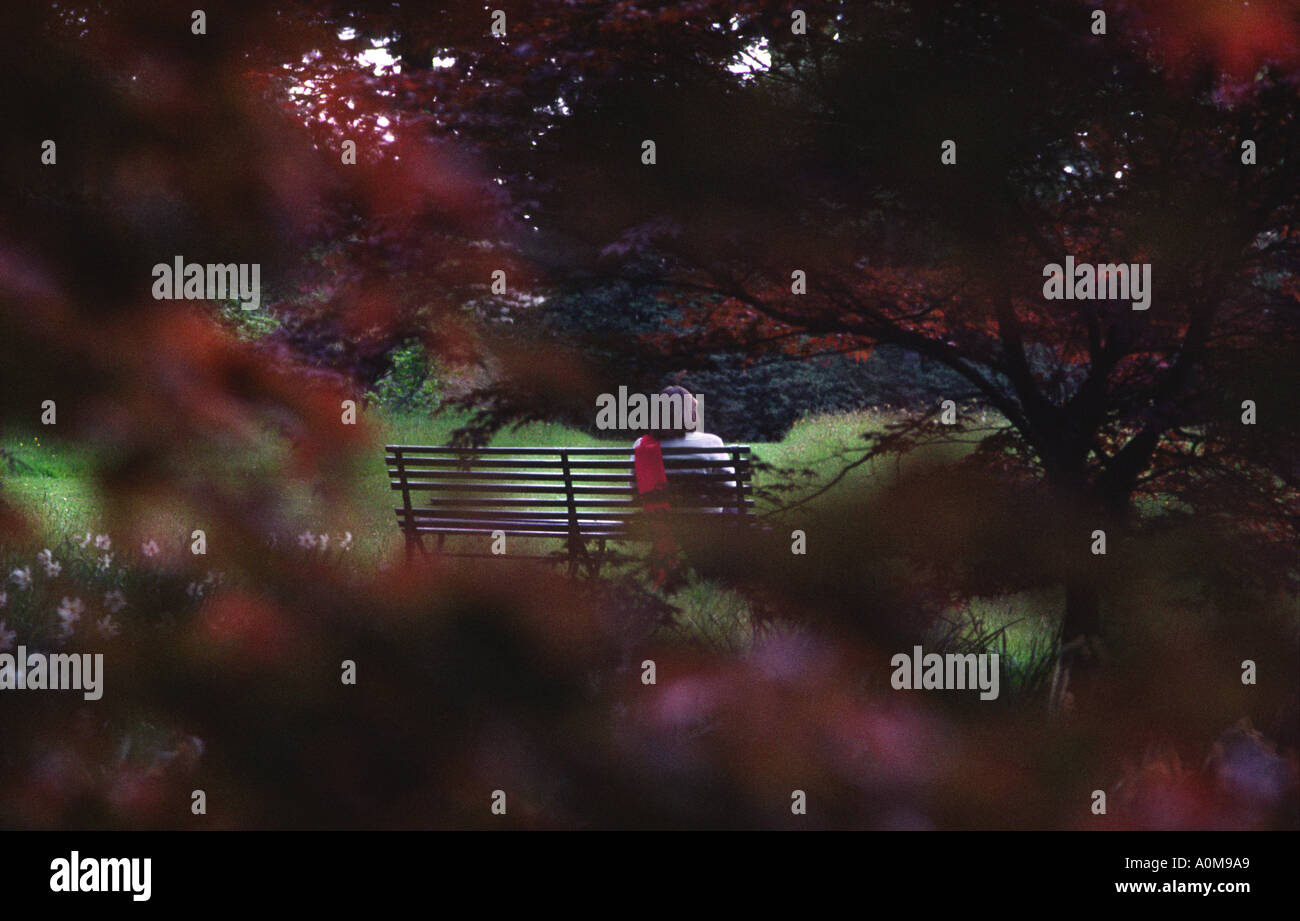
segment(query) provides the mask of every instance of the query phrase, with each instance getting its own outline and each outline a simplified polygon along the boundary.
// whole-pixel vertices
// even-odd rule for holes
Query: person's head
[[[673,384],[663,389],[659,396],[658,424],[652,432],[658,439],[681,438],[688,432],[701,430],[702,424],[697,400],[686,388]]]

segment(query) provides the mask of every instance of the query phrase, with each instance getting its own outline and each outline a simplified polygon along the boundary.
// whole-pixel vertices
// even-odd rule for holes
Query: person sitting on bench
[[[703,466],[697,467],[680,466],[684,462],[724,462],[730,459],[728,454],[707,449],[725,447],[725,442],[716,435],[700,431],[701,423],[697,401],[684,387],[671,386],[662,391],[663,396],[676,396],[681,403],[680,427],[673,427],[671,418],[656,430],[645,432],[633,445],[633,484],[641,501],[651,533],[652,545],[649,566],[656,585],[670,590],[680,583],[678,545],[668,521],[673,494],[682,495],[683,491],[693,492],[688,485],[690,477],[721,473],[735,476],[734,467]],[[727,490],[735,491],[737,484],[733,480],[720,485],[716,480],[703,480],[697,498],[711,498]],[[663,455],[663,449],[697,448],[699,453]],[[717,506],[706,510],[719,515],[728,510]],[[668,480],[675,480],[671,493]]]
[[[664,455],[668,478],[677,491],[689,487],[687,477],[723,473],[735,476],[733,467],[718,467],[715,463],[728,461],[731,457],[725,452],[710,452],[706,449],[725,447],[725,442],[717,435],[702,431],[697,400],[685,387],[674,385],[664,388],[661,395],[678,397],[682,404],[681,427],[674,427],[668,419],[657,430],[645,433],[657,439],[661,450],[687,448],[697,449],[699,453]],[[736,488],[734,480],[719,484],[716,480],[703,483],[701,491],[709,495],[720,494],[734,495]],[[691,461],[715,462],[713,466],[689,467],[684,464]],[[720,507],[709,509],[714,513],[733,512],[737,509],[730,502],[726,509]],[[644,435],[633,444],[634,454],[643,443]]]

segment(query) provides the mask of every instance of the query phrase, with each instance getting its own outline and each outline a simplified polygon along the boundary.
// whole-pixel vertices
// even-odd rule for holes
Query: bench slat
[[[553,455],[557,457],[563,452],[568,452],[571,456],[608,454],[628,456],[632,449],[630,445],[610,447],[500,447],[462,448],[450,446],[386,445],[385,450],[391,454],[401,451],[404,456],[431,455],[450,455],[454,456],[491,454]],[[746,454],[752,450],[748,445],[724,445],[720,446],[665,448],[661,449],[664,456],[699,453],[735,453]]]
[[[549,485],[530,483],[454,483],[429,482],[410,482],[405,484],[405,488],[412,491],[440,491],[454,494],[458,492],[476,493],[489,492],[532,494],[566,494],[568,490],[564,485]],[[611,495],[635,497],[635,490],[630,486],[578,485],[572,487],[576,495]],[[740,491],[746,495],[752,493],[753,487],[749,484],[743,484]],[[735,493],[737,489],[726,489],[725,493]],[[394,489],[401,488],[395,482]]]
[[[513,509],[567,509],[567,500],[517,498],[513,497],[449,498],[435,496],[425,505],[415,507],[421,509],[430,509],[490,511],[509,511]],[[626,509],[637,513],[641,512],[641,502],[632,499],[614,500],[593,500],[585,497],[576,503],[579,512],[601,515]],[[690,497],[673,503],[673,507],[690,508],[712,508],[720,506],[735,505],[734,496],[721,497]],[[754,499],[748,496],[744,502],[747,507],[754,506]]]
[[[411,529],[409,533],[422,534],[470,535],[491,536],[495,530],[503,532],[508,536],[522,536],[542,538],[555,538],[571,536],[568,528],[550,529],[532,527],[496,526],[488,524],[467,524],[465,525],[439,525],[435,527],[417,526]],[[642,535],[636,529],[618,525],[587,528],[582,528],[578,534],[584,541],[593,539],[624,540],[640,539]]]
[[[407,465],[404,471],[408,480],[429,479],[452,480],[482,480],[491,482],[498,480],[524,480],[544,482],[566,482],[566,476],[563,472],[492,471],[445,469],[433,469],[419,470]],[[748,480],[752,476],[749,471],[743,470],[734,473],[729,470],[689,474],[691,482],[728,482],[740,479]],[[629,483],[632,479],[631,469],[624,473],[587,473],[575,471],[570,474],[571,481],[608,482]],[[403,471],[397,468],[389,468],[389,476],[401,478]]]
[[[434,528],[416,527],[410,532],[417,534],[436,534],[491,535],[493,531],[502,531],[508,536],[522,536],[546,538],[569,537],[569,531],[565,528],[554,530],[521,529],[494,527],[489,525],[482,526],[448,527],[441,526]],[[583,530],[580,535],[584,540],[596,538],[617,539],[628,537],[630,533],[626,528],[610,528],[612,529]]]
[[[399,508],[395,510],[402,519],[424,522],[439,520],[457,520],[483,522],[497,521],[506,522],[516,521],[567,522],[570,518],[566,515],[558,515],[553,511],[488,510],[434,509],[411,509]],[[635,521],[641,518],[640,512],[593,512],[578,515],[578,521],[605,521],[618,522]],[[711,507],[700,507],[675,509],[667,514],[668,518],[679,517],[685,519],[718,517],[717,513],[711,511]]]
[[[569,519],[548,519],[542,518],[492,521],[469,518],[444,518],[428,519],[420,518],[413,522],[414,527],[425,528],[477,527],[488,531],[518,529],[542,530],[555,533],[567,533],[569,529]],[[627,527],[627,522],[615,520],[579,520],[579,530],[584,532],[595,530]]]
[[[506,509],[515,507],[532,508],[567,508],[567,499],[534,498],[507,496],[454,496],[437,494],[429,497],[426,504],[420,508],[473,506],[478,507],[496,507]],[[580,509],[592,509],[634,507],[640,508],[640,503],[635,499],[629,497],[621,498],[580,497],[577,504]]]
[[[442,459],[418,459],[402,455],[403,465],[408,471],[454,469],[466,470],[479,469],[489,471],[504,470],[563,471],[563,464],[529,460],[476,460],[469,462],[463,459],[448,458]],[[666,471],[700,469],[731,469],[737,467],[746,471],[753,469],[744,461],[685,458],[675,459],[669,458],[664,461]],[[601,470],[630,472],[635,468],[629,459],[622,460],[574,461],[569,464],[572,470]],[[397,458],[387,458],[390,471],[397,467]]]

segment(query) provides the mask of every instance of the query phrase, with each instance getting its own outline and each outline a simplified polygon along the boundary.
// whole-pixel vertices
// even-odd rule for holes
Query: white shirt
[[[680,448],[694,448],[703,449],[725,447],[725,442],[715,434],[700,432],[686,432],[681,437],[660,439],[661,449]],[[672,462],[680,462],[692,460],[711,461],[728,461],[732,456],[726,452],[709,452],[701,449],[698,453],[668,455],[664,456],[665,466]],[[670,478],[683,475],[717,473],[721,471],[734,475],[735,471],[732,467],[721,468],[720,467],[674,468],[666,471]],[[734,491],[737,485],[735,481],[729,481],[724,486]],[[716,513],[723,512],[722,507],[711,510]],[[642,440],[638,438],[633,447],[639,446]]]

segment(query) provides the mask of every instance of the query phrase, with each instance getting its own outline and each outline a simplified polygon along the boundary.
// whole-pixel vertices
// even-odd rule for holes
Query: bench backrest
[[[517,535],[589,538],[617,538],[631,536],[630,527],[642,508],[634,486],[630,447],[459,448],[443,446],[387,445],[386,458],[391,488],[401,494],[402,506],[395,509],[400,525],[409,532],[451,534],[489,533],[498,530]],[[663,452],[675,515],[751,514],[753,505],[750,448],[742,444],[711,448],[664,448]],[[726,456],[727,460],[701,460],[701,454]]]

